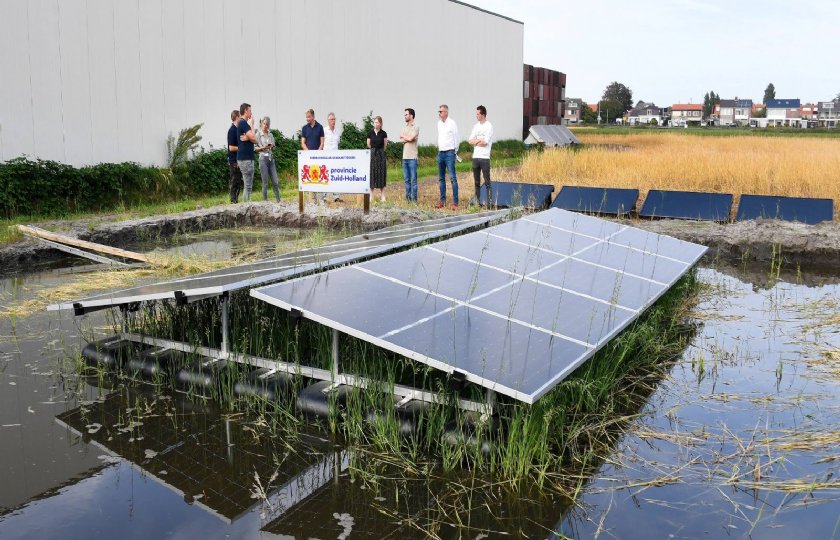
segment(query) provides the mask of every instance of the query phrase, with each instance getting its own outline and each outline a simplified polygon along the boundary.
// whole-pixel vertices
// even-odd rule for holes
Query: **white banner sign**
[[[305,192],[350,193],[361,194],[370,193],[370,150],[311,150],[309,151],[298,151],[298,170],[299,190]]]

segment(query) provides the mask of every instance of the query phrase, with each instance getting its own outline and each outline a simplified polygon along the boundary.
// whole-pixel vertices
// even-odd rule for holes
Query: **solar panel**
[[[543,144],[547,147],[551,147],[571,145],[576,145],[580,143],[576,136],[565,126],[557,125],[534,125],[529,128],[529,136],[525,139],[525,144]]]
[[[534,184],[503,182],[492,182],[492,200],[488,203],[486,187],[482,184],[480,194],[480,203],[498,208],[506,208],[520,206],[536,209],[547,209],[551,203],[551,194],[554,190],[554,186],[549,184]]]
[[[656,190],[650,190],[639,213],[640,217],[655,218],[668,218],[702,220],[723,222],[728,221],[733,201],[733,194]]]
[[[567,185],[562,187],[559,193],[552,203],[550,207],[579,212],[615,215],[622,215],[632,212],[635,207],[639,194],[639,189],[602,188],[598,187],[572,186]]]
[[[84,299],[60,303],[48,306],[49,310],[73,309],[77,311],[87,309],[128,304],[134,302],[164,299],[187,298],[222,294],[226,292],[263,284],[324,268],[382,254],[426,240],[449,235],[502,218],[507,211],[493,211],[473,214],[464,214],[420,222],[398,225],[336,241],[325,245],[267,259],[184,278],[105,293]]]
[[[446,372],[461,372],[467,380],[528,403],[533,403],[615,336],[689,270],[706,251],[706,247],[556,208],[476,232],[354,265],[253,290],[250,295],[282,308],[301,311],[306,318]]]
[[[823,199],[754,195],[742,195],[738,207],[736,221],[764,218],[769,219],[777,219],[787,221],[796,221],[808,224],[815,224],[825,221],[833,221],[834,212],[833,199]]]

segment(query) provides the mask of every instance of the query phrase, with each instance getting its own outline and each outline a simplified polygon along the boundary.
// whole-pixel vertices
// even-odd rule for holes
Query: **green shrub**
[[[227,158],[227,151],[223,149],[215,149],[207,151],[201,150],[182,166],[173,171],[176,186],[181,189],[176,191],[175,195],[179,195],[178,191],[184,191],[194,194],[204,194],[217,193],[227,190],[229,183],[229,172]]]
[[[7,218],[23,215],[58,215],[74,212],[100,210],[113,207],[123,202],[127,196],[145,195],[155,191],[161,178],[160,170],[141,166],[135,163],[105,163],[87,167],[78,168],[48,160],[31,160],[22,156],[0,164],[0,214]]]

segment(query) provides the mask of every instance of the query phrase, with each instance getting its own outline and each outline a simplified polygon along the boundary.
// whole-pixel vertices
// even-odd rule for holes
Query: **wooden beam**
[[[78,239],[44,230],[37,227],[22,225],[17,225],[18,230],[26,235],[48,240],[58,243],[77,247],[96,252],[103,253],[127,259],[140,261],[148,263],[151,262],[149,257],[142,254],[124,250]]]

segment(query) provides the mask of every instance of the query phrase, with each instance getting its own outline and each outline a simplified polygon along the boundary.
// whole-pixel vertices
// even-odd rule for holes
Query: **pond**
[[[689,316],[697,323],[695,336],[635,414],[616,420],[619,437],[596,461],[551,474],[543,490],[512,487],[467,470],[442,474],[420,458],[414,471],[392,462],[387,455],[343,447],[315,428],[287,437],[271,437],[270,418],[221,409],[215,404],[156,392],[152,386],[114,386],[108,378],[79,378],[75,363],[84,336],[111,334],[114,328],[105,311],[81,319],[40,311],[0,321],[0,538],[154,538],[167,536],[198,538],[476,538],[515,537],[633,538],[672,537],[832,538],[840,535],[840,391],[840,278],[801,270],[783,273],[776,267],[734,267],[718,262],[699,268],[702,291]],[[77,277],[53,271],[0,281],[3,307],[21,303]]]

